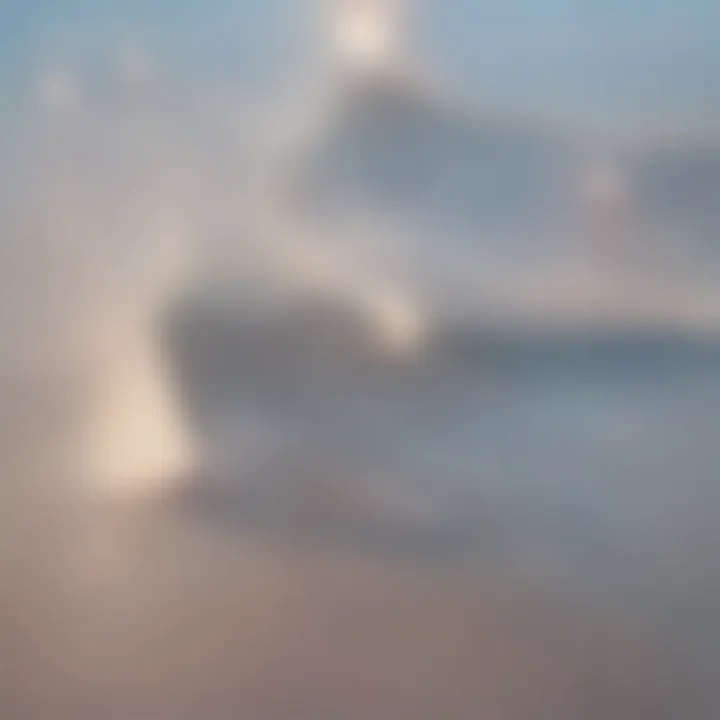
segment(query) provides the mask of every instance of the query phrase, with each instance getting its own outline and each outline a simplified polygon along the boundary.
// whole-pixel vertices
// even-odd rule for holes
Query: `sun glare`
[[[392,63],[396,56],[399,43],[397,23],[397,4],[388,0],[355,0],[351,2],[344,2],[335,10],[333,37],[337,52],[343,62],[354,67],[369,68],[382,66]]]

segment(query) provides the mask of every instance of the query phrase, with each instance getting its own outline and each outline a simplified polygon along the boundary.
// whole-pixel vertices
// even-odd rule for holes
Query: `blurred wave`
[[[109,438],[138,438],[135,429],[154,406],[158,435],[139,456],[167,455],[167,467],[183,466],[190,434],[172,396],[179,392],[163,329],[170,315],[200,318],[194,353],[216,353],[222,366],[234,367],[223,336],[245,322],[268,330],[236,341],[254,347],[260,365],[295,355],[286,372],[303,365],[325,367],[327,347],[342,347],[340,363],[354,369],[377,351],[412,365],[450,358],[445,373],[457,373],[457,345],[491,333],[529,334],[535,339],[516,355],[535,358],[538,346],[568,347],[558,334],[573,333],[580,348],[588,336],[678,336],[680,348],[689,336],[701,346],[715,338],[719,325],[716,189],[720,186],[719,150],[705,138],[611,143],[589,132],[477,109],[449,90],[405,45],[394,3],[381,3],[362,11],[351,2],[329,29],[336,41],[321,70],[266,103],[244,101],[221,87],[202,87],[170,71],[137,49],[109,55],[104,63],[51,64],[40,75],[22,110],[26,121],[11,130],[16,143],[4,172],[5,200],[0,365],[7,389],[38,378],[75,378],[96,408],[86,421],[92,438],[105,423]],[[116,388],[125,383],[145,390],[147,402],[127,403],[136,413],[114,412]],[[592,342],[586,359],[614,357],[616,341]],[[662,357],[651,341],[644,352]],[[113,464],[131,451],[117,450]]]

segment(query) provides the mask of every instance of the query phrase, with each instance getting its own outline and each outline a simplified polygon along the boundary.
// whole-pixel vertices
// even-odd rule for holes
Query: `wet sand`
[[[405,408],[399,395],[375,400],[364,425],[360,406],[343,396],[338,413],[292,398],[272,413],[307,429],[313,411],[326,422],[300,443],[302,451],[325,451],[338,437],[371,436],[372,428],[398,446],[411,477],[438,451],[421,434],[444,411],[453,434],[453,458],[465,447],[476,462],[472,475],[481,503],[460,520],[412,515],[401,519],[372,493],[378,488],[407,500],[428,487],[343,475],[366,450],[337,444],[337,463],[303,466],[273,434],[269,475],[287,475],[274,490],[282,502],[248,509],[248,496],[228,488],[247,486],[242,467],[213,493],[152,504],[90,503],[53,475],[65,420],[34,408],[21,395],[16,406],[5,402],[0,429],[3,484],[0,506],[0,717],[4,720],[326,720],[395,720],[422,718],[457,720],[713,720],[720,716],[720,625],[716,619],[720,586],[717,558],[717,456],[712,432],[717,394],[714,364],[705,372],[683,370],[676,381],[642,372],[599,384],[563,371],[558,386],[515,379],[482,390],[481,414],[460,422],[466,387],[454,395],[444,388],[416,407],[416,394],[402,419],[378,425],[379,420]],[[267,404],[249,405],[251,428],[262,428]],[[226,440],[250,461],[233,425]],[[434,471],[434,487],[450,490],[450,478]],[[339,421],[348,415],[354,423],[341,434]],[[506,475],[493,478],[489,459]],[[626,435],[631,418],[640,435]],[[448,396],[452,413],[435,399]],[[403,430],[416,442],[402,445]]]
[[[671,629],[660,618],[633,609],[574,602],[562,589],[507,570],[503,560],[439,564],[323,543],[301,543],[290,533],[230,532],[169,508],[78,507],[35,517],[35,524],[15,529],[15,546],[3,545],[0,698],[3,718],[29,720],[144,718],[155,720],[249,718],[446,718],[551,719],[714,717],[707,693],[714,668],[690,665],[675,651]]]

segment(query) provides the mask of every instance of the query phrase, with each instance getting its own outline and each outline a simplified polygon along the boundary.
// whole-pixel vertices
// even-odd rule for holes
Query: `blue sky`
[[[476,102],[595,124],[641,126],[647,122],[706,127],[720,121],[720,40],[720,3],[712,0],[425,0],[427,8],[419,44],[429,61]],[[178,72],[192,72],[209,81],[265,84],[293,67],[301,52],[306,21],[302,8],[304,0],[114,0],[7,0],[0,8],[0,64],[6,101],[30,79],[41,63],[67,55],[91,57],[128,40],[140,42]]]
[[[447,73],[478,93],[505,98],[512,103],[542,106],[569,115],[586,112],[601,121],[605,115],[640,121],[658,115],[694,119],[709,112],[717,115],[720,99],[716,77],[720,67],[720,43],[717,36],[720,25],[720,4],[713,0],[513,0],[482,2],[475,0],[447,0],[434,6],[428,46]]]

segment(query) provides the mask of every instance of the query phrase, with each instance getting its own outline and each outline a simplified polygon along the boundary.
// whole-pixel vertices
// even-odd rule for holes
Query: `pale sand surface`
[[[503,562],[486,558],[474,563],[437,563],[323,543],[301,542],[291,533],[230,532],[168,508],[125,509],[105,507],[31,513],[32,523],[16,522],[14,544],[4,544],[0,625],[0,700],[3,718],[23,720],[141,719],[310,718],[486,718],[495,719],[713,718],[707,692],[713,667],[691,667],[673,652],[671,628],[637,608],[573,602],[571,594],[503,567]]]

